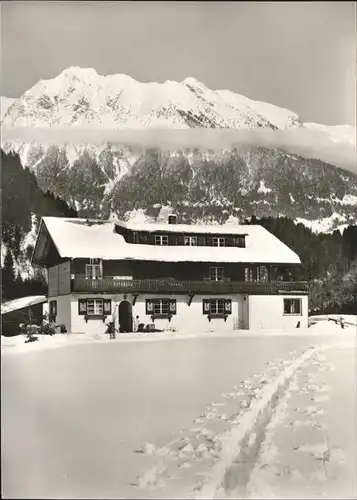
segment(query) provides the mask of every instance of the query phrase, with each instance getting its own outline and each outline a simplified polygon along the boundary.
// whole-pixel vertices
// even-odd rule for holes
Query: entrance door
[[[243,295],[239,297],[238,308],[238,319],[239,329],[249,329],[249,296],[247,295]]]
[[[119,304],[119,331],[126,332],[132,332],[132,307],[131,303],[125,300]]]

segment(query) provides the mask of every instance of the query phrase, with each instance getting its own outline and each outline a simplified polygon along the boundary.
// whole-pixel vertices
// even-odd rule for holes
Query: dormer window
[[[225,238],[223,237],[214,237],[213,240],[213,246],[220,247],[224,247],[225,245]]]
[[[155,245],[168,245],[168,235],[155,235]]]
[[[102,279],[103,277],[102,259],[90,259],[90,263],[85,265],[85,275],[86,279]]]
[[[185,236],[184,239],[184,245],[187,246],[197,246],[197,237],[193,236]]]

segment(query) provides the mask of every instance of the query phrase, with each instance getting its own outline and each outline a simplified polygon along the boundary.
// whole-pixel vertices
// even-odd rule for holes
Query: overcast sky
[[[355,124],[356,63],[355,2],[138,2],[72,1],[54,2],[8,1],[1,1],[1,96],[18,97],[40,79],[53,78],[68,66],[94,67],[100,74],[125,73],[141,81],[183,80],[187,76],[195,77],[213,89],[227,88],[250,98],[269,102],[295,111],[306,121],[330,124]]]

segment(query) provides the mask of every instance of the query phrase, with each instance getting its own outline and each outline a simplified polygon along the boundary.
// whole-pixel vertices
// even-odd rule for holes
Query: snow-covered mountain
[[[239,213],[241,217],[252,214],[277,216],[281,214],[310,223],[323,220],[325,230],[357,221],[357,179],[355,174],[343,171],[332,164],[336,158],[329,145],[354,149],[354,128],[347,126],[330,127],[311,123],[304,124],[295,112],[266,103],[256,101],[227,90],[212,90],[194,78],[185,78],[182,82],[141,83],[126,75],[100,76],[95,70],[70,67],[51,80],[41,80],[8,107],[2,122],[3,132],[7,130],[39,132],[41,139],[2,139],[4,152],[16,151],[20,156],[23,164],[35,172],[39,186],[60,196],[79,211],[80,215],[106,216],[136,209],[152,210],[154,206],[175,203],[177,209],[191,214],[194,220],[206,217],[211,208],[227,217]],[[248,134],[263,133],[286,138],[287,134],[293,134],[295,146],[303,136],[317,134],[322,140],[320,146],[325,156],[304,155],[300,150],[284,148],[277,142],[246,145],[238,148],[234,145],[209,151],[211,144],[203,151],[193,145],[161,148],[161,153],[149,154],[144,150],[157,147],[148,145],[139,148],[110,140],[117,133],[131,133],[131,129],[148,132],[158,143],[164,135],[173,130],[185,134],[209,132],[212,128],[220,132],[241,131]],[[67,141],[47,140],[52,132],[66,132]],[[315,145],[315,140],[308,139],[309,148]],[[92,141],[96,134],[100,135],[101,141]]]
[[[112,128],[140,128],[147,127],[184,128],[200,127],[241,128],[268,127],[272,129],[303,125],[296,113],[270,104],[257,102],[227,90],[212,90],[194,78],[187,78],[180,82],[173,81],[141,83],[126,75],[98,75],[94,69],[84,69],[77,67],[72,67],[65,70],[53,79],[40,81],[22,95],[5,114],[3,121],[4,127],[59,127],[68,126]]]

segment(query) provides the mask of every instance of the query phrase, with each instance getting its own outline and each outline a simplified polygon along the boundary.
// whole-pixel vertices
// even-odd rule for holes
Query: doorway
[[[243,295],[239,297],[238,308],[238,318],[239,329],[249,329],[249,296],[247,295]]]
[[[123,300],[119,305],[119,331],[126,333],[128,332],[132,332],[132,306],[130,302],[126,300]]]

